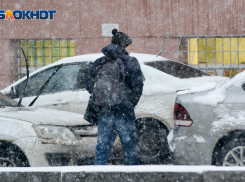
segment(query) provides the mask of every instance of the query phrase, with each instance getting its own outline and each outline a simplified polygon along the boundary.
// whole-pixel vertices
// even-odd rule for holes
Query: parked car
[[[178,92],[174,109],[175,127],[168,137],[171,148],[173,152],[173,158],[177,164],[186,165],[210,165],[235,166],[244,166],[245,162],[244,150],[245,148],[245,70],[230,80],[216,85],[210,83],[198,88],[194,88],[188,91]]]
[[[145,83],[142,96],[135,110],[137,118],[135,122],[136,126],[137,140],[137,149],[142,163],[158,163],[162,161],[162,156],[165,156],[168,146],[166,138],[169,132],[173,127],[174,123],[173,118],[173,108],[176,96],[176,91],[188,89],[192,87],[201,85],[205,82],[220,82],[227,78],[212,76],[207,73],[183,64],[160,57],[157,57],[153,55],[132,53],[131,55],[137,58],[141,64],[142,71],[145,77]],[[35,98],[37,92],[58,66],[63,63],[63,67],[54,75],[47,87],[39,97],[34,106],[66,111],[82,114],[84,114],[90,94],[85,89],[85,82],[89,68],[94,61],[104,55],[100,54],[90,54],[66,58],[39,69],[30,74],[30,78],[28,83],[27,90],[22,102],[25,107]],[[26,76],[1,91],[3,93],[18,101],[26,83]]]
[[[83,164],[88,153],[94,153],[94,147],[90,145],[96,144],[96,138],[91,135],[92,129],[96,134],[96,129],[83,119],[82,115],[63,111],[52,110],[43,108],[27,107],[16,107],[17,102],[0,93],[0,167],[20,167],[55,166],[80,165]]]

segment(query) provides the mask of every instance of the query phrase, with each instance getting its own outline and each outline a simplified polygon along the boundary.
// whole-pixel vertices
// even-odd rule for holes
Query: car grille
[[[50,166],[68,166],[74,164],[74,162],[72,160],[72,156],[68,154],[56,153],[46,153],[45,155],[48,163],[49,163]]]

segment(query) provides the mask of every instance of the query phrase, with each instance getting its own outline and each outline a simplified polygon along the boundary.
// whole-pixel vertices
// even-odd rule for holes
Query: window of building
[[[26,65],[25,60],[21,49],[22,47],[29,61],[30,72],[31,72],[39,68],[44,66],[55,62],[63,58],[69,57],[71,56],[75,56],[75,41],[73,40],[20,40],[19,47],[20,67],[20,72],[21,76],[20,77],[24,76],[26,73]]]
[[[228,76],[232,75],[233,76],[238,73],[245,69],[245,37],[207,37],[203,38],[187,38],[184,44],[182,42],[182,47],[185,47],[186,51],[180,50],[188,55],[182,56],[182,61],[190,65],[207,71],[212,72],[212,69],[216,72],[221,70],[222,72],[221,76]],[[183,59],[188,59],[184,61]]]

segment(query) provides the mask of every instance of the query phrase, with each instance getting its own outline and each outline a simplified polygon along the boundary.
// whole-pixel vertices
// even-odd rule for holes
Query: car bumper
[[[173,138],[171,142],[169,143],[172,150],[172,157],[175,165],[211,165],[212,152],[210,139],[208,135],[198,133],[193,133],[189,128],[183,127],[179,127],[179,129],[174,128],[173,132]]]
[[[36,137],[30,137],[26,138],[23,138],[15,141],[14,144],[20,147],[26,156],[28,160],[31,167],[60,166],[68,166],[88,164],[93,164],[93,158],[95,154],[95,150],[97,141],[97,137],[86,137],[80,140],[74,141],[69,142],[60,140],[44,140],[40,138]]]

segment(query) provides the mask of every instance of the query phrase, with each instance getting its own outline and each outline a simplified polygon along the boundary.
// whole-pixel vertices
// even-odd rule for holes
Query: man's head
[[[128,47],[131,43],[132,45],[132,41],[130,37],[126,34],[122,32],[118,32],[118,30],[117,29],[113,29],[112,32],[113,36],[112,37],[111,43],[114,44],[116,44],[123,47],[124,48]]]

